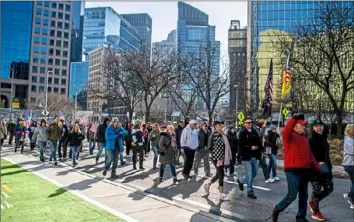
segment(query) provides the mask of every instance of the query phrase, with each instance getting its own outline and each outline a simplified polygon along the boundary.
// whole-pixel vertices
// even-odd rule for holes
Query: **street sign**
[[[47,111],[43,111],[42,114],[44,116],[48,116],[49,114],[49,112]]]
[[[244,122],[243,121],[245,117],[243,113],[244,112],[239,112],[237,116],[237,117],[240,122]]]
[[[285,107],[282,111],[283,116],[284,114],[284,119],[288,119],[288,113],[289,113],[287,109]]]
[[[19,109],[20,107],[19,103],[13,102],[12,104],[12,108],[15,109]]]

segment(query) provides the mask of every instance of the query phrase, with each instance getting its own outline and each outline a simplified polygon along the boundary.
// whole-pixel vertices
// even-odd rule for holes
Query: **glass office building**
[[[139,49],[140,47],[140,43],[138,38],[138,34],[137,30],[133,27],[123,18],[115,11],[110,7],[96,7],[94,8],[86,8],[85,11],[84,29],[83,46],[83,53],[88,54],[92,50],[104,44],[110,45],[114,50]]]
[[[88,83],[88,79],[89,63],[87,62],[72,62],[70,68],[70,77],[69,96],[70,100],[75,100],[76,94],[77,92],[78,97],[77,102],[80,107],[85,110],[87,109],[87,92]]]
[[[85,2],[83,1],[73,1],[72,4],[72,12],[73,10],[72,17],[72,27],[71,40],[71,44],[70,61],[73,62],[81,62],[82,60],[82,48],[83,34],[84,14]]]
[[[264,95],[263,96],[263,91],[269,70],[270,60],[274,52],[271,41],[270,36],[275,31],[279,31],[291,34],[296,26],[294,24],[305,23],[314,18],[316,12],[325,1],[253,1],[248,3],[249,25],[251,45],[249,47],[248,52],[250,56],[250,91],[252,110],[257,110],[260,106],[260,101]],[[277,58],[272,58],[279,61],[274,61],[274,90],[274,96],[279,95],[280,89],[280,78],[285,64],[285,60],[281,61]],[[344,8],[354,8],[354,1],[336,1]],[[354,16],[354,12],[347,18],[353,20]],[[284,64],[284,65],[276,65],[277,63]]]

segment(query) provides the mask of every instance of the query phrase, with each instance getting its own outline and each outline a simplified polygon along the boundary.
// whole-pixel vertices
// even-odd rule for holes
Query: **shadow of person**
[[[122,183],[128,183],[132,182],[136,180],[143,180],[149,177],[151,173],[152,174],[157,172],[155,171],[157,170],[151,169],[150,170],[145,172],[146,171],[141,171],[141,173],[135,174],[133,176],[129,176],[123,179]],[[129,174],[125,174],[126,177]]]
[[[55,193],[49,195],[48,198],[56,197],[57,196],[61,195],[65,193],[69,190],[85,190],[93,186],[91,185],[98,182],[102,179],[98,178],[100,177],[96,177],[94,178],[87,179],[76,183],[74,183],[68,186],[60,188],[55,191]]]

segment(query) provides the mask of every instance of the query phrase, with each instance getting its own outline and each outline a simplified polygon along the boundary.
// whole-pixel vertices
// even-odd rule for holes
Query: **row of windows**
[[[70,4],[66,4],[60,3],[57,4],[57,2],[51,2],[51,3],[48,1],[37,1],[37,5],[40,6],[48,7],[48,8],[50,7],[54,9],[64,10],[64,5],[65,7],[65,11],[70,12],[71,5]]]
[[[39,60],[41,64],[45,64],[52,65],[60,66],[60,59],[56,59],[50,58],[41,57],[40,60],[38,56],[33,56],[33,60],[32,58],[33,63],[39,63]],[[67,60],[62,60],[62,66],[66,66],[67,64]],[[47,62],[48,60],[48,64]]]
[[[45,74],[46,70],[46,68],[44,67],[39,67],[39,73],[44,74]],[[32,66],[32,73],[38,73],[38,66]],[[63,76],[67,76],[67,71],[66,69],[62,69],[61,72],[62,77]],[[60,69],[56,68],[54,70],[54,74],[57,75],[59,75],[60,73]],[[48,71],[49,73],[49,70]]]
[[[48,84],[56,84],[58,85],[60,81],[61,85],[66,85],[66,79],[64,79],[54,78],[54,82],[52,77],[48,77]],[[38,79],[38,76],[32,76],[32,83],[37,83]],[[45,77],[39,77],[39,83],[45,83]]]
[[[70,24],[66,22],[62,22],[53,20],[51,21],[50,22],[50,27],[63,29],[67,29],[67,31],[70,27]],[[38,25],[49,26],[49,20],[47,19],[41,19],[40,17],[36,17],[35,19],[35,23]],[[46,30],[47,30],[47,34],[48,33],[48,29],[44,28],[41,29]],[[39,27],[35,27],[39,29],[41,28]]]
[[[31,88],[31,92],[37,92],[37,87],[36,85],[32,85]],[[45,87],[43,86],[38,86],[38,92],[44,92]],[[57,87],[53,87],[53,92],[55,93],[59,93],[59,88]],[[66,88],[61,88],[60,91],[61,94],[65,94],[66,92]],[[52,87],[48,87],[48,92],[52,92]],[[32,102],[32,97],[31,100]]]
[[[46,55],[48,53],[50,55],[54,55],[54,49],[50,48],[49,49],[49,53],[47,49],[47,48],[43,46],[40,49],[38,46],[34,46],[33,48],[33,52],[38,54],[40,53],[44,55]],[[58,42],[60,40],[57,40],[57,42],[56,46],[59,47],[61,47],[61,42]],[[63,57],[67,57],[67,51],[63,51]],[[67,44],[69,43],[65,43],[62,45],[66,48],[68,48]],[[56,54],[58,57],[58,55],[57,51],[58,52],[56,49]],[[54,46],[54,45],[55,44],[51,45]]]
[[[70,14],[63,13],[61,12],[57,12],[53,11],[49,12],[50,11],[46,9],[42,10],[41,8],[36,8],[36,15],[42,15],[46,17],[50,17],[49,16],[52,18],[65,19],[66,21],[70,21]]]

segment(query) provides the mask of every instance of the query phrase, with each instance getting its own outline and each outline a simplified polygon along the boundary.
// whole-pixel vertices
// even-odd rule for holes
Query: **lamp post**
[[[11,75],[10,82],[11,86],[10,93],[10,121],[12,120],[13,108],[13,84],[14,72],[14,68],[12,68],[11,71]]]
[[[46,72],[46,79],[45,94],[45,118],[48,122],[47,116],[47,112],[48,112],[47,110],[48,106],[47,108],[48,104],[48,75],[49,73],[53,74],[53,71],[49,70]]]
[[[169,97],[165,95],[162,97],[166,99],[165,110],[165,123],[167,123],[167,106],[168,100],[167,100]]]
[[[238,85],[234,85],[235,90],[236,94],[235,108],[236,116],[236,127],[238,127],[238,116],[237,118],[238,110]]]

